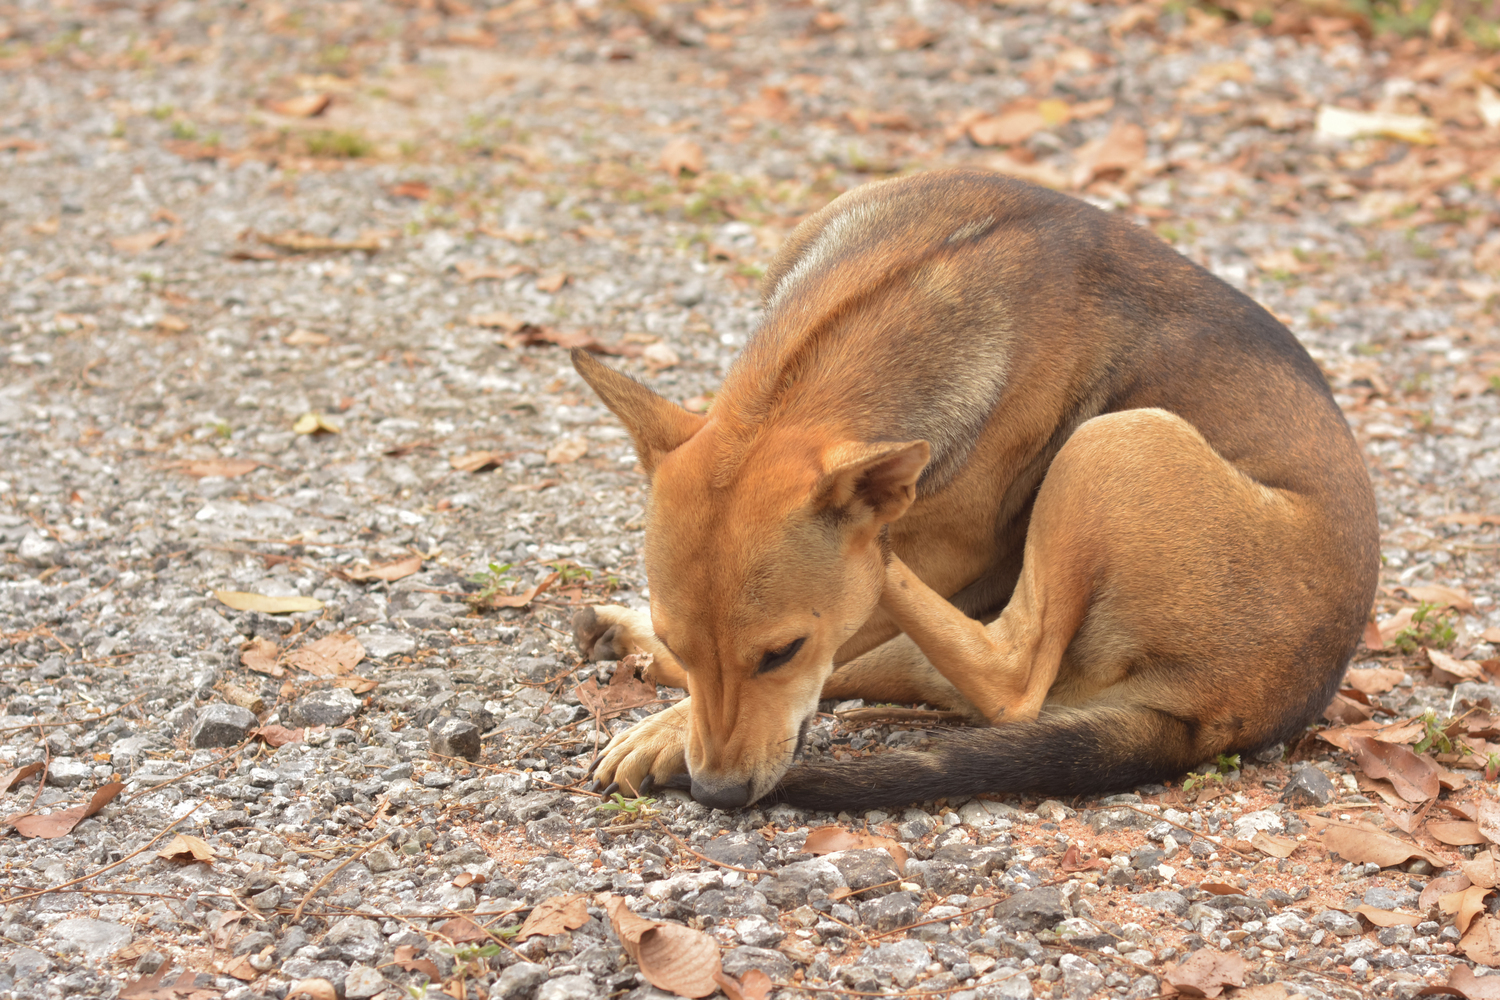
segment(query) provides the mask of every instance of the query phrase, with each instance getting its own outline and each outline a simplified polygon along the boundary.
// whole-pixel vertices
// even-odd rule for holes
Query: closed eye
[[[758,667],[757,673],[764,673],[775,669],[785,664],[794,658],[805,642],[805,637],[801,637],[779,649],[769,650],[764,653],[761,662]]]

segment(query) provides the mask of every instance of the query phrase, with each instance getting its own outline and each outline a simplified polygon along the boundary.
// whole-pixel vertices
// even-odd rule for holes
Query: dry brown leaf
[[[537,596],[552,586],[560,577],[560,573],[554,572],[534,586],[518,594],[510,595],[493,595],[487,601],[485,606],[497,608],[502,607],[523,607],[531,602]]]
[[[266,101],[266,106],[275,113],[290,117],[304,118],[317,116],[327,109],[333,99],[330,93],[310,93],[283,100]]]
[[[427,183],[419,181],[404,181],[393,185],[386,190],[394,197],[402,197],[420,201],[428,200],[432,195],[432,189]]]
[[[1373,715],[1373,710],[1370,706],[1355,700],[1342,691],[1335,695],[1323,712],[1323,717],[1333,723],[1346,726],[1369,720]]]
[[[592,678],[575,688],[575,695],[583,706],[603,718],[610,718],[636,707],[640,707],[657,702],[657,693],[655,685],[635,678],[635,667],[643,663],[648,670],[652,661],[649,653],[636,656],[628,656],[617,665],[607,686],[600,687],[596,679]]]
[[[1377,927],[1388,927],[1402,925],[1414,927],[1424,919],[1421,915],[1403,913],[1396,911],[1380,909],[1369,905],[1361,905],[1350,911],[1362,915]]]
[[[305,728],[292,729],[279,725],[270,725],[252,728],[249,734],[260,739],[268,745],[274,748],[304,740]]]
[[[285,672],[279,665],[279,645],[267,639],[258,636],[243,644],[240,650],[241,663],[250,670],[276,677],[285,676]]]
[[[246,459],[213,459],[211,460],[185,461],[175,466],[179,471],[189,476],[197,478],[216,476],[226,478],[235,478],[253,471],[264,464],[256,460]]]
[[[1211,881],[1200,883],[1199,888],[1215,896],[1232,895],[1238,895],[1243,894],[1244,890],[1236,886],[1227,883]]]
[[[119,995],[120,1000],[217,1000],[223,995],[217,990],[200,990],[195,987],[197,973],[190,970],[182,970],[171,983],[166,983],[166,978],[172,970],[170,963],[163,963],[154,974],[146,976],[126,985]]]
[[[1487,642],[1500,644],[1500,625],[1488,628],[1481,632],[1479,637]]]
[[[1251,846],[1265,854],[1282,859],[1290,857],[1300,845],[1298,841],[1293,838],[1279,836],[1260,831],[1256,831],[1250,839]]]
[[[514,453],[503,453],[491,451],[476,451],[450,457],[450,465],[457,471],[476,473],[497,467],[507,458]]]
[[[715,975],[715,980],[730,1000],[766,1000],[773,985],[768,975],[759,969],[751,969],[737,980],[722,971]]]
[[[1460,871],[1432,879],[1421,891],[1418,902],[1418,911],[1426,913],[1445,896],[1465,890],[1472,884],[1468,877]]]
[[[322,1000],[338,1000],[338,995],[334,983],[321,977],[296,981],[291,984],[286,995],[288,1000]]]
[[[1477,807],[1476,818],[1480,833],[1488,839],[1491,843],[1500,844],[1500,802],[1489,798],[1480,799]]]
[[[272,596],[253,593],[222,590],[214,590],[214,596],[220,602],[236,610],[247,611],[257,611],[269,614],[290,613],[317,610],[323,608],[323,603],[315,598],[296,596]]]
[[[1076,163],[1072,179],[1074,186],[1081,188],[1098,178],[1118,174],[1127,174],[1142,164],[1145,159],[1147,149],[1146,134],[1143,127],[1120,117],[1114,121],[1108,134],[1100,139],[1092,140],[1079,147],[1075,154]]]
[[[1399,609],[1389,618],[1378,624],[1378,633],[1383,644],[1388,644],[1393,641],[1397,634],[1411,626],[1414,615],[1417,609],[1412,607],[1404,607]]]
[[[292,346],[325,346],[333,341],[329,336],[302,328],[297,328],[290,334],[283,338],[283,343]]]
[[[43,771],[46,765],[41,762],[34,762],[10,771],[0,778],[0,791],[9,792],[20,782]]]
[[[1455,925],[1461,934],[1467,931],[1473,918],[1485,910],[1484,899],[1494,891],[1491,887],[1472,885],[1462,890],[1443,896],[1438,900],[1438,907],[1441,913],[1453,916]]]
[[[1383,725],[1366,720],[1349,725],[1321,731],[1318,737],[1347,752],[1351,751],[1350,740],[1356,736],[1366,736],[1383,742],[1409,744],[1417,742],[1426,733],[1425,724],[1420,718]]]
[[[1466,681],[1485,683],[1488,679],[1481,661],[1461,660],[1439,650],[1428,648],[1426,652],[1432,665],[1431,677],[1435,682],[1445,684],[1456,684]]]
[[[480,941],[492,941],[491,936],[480,926],[470,919],[462,917],[456,917],[448,920],[439,926],[438,933],[456,943],[462,943]],[[460,885],[458,879],[453,879],[454,885],[461,888],[469,882]],[[468,875],[470,881],[477,876]]]
[[[112,782],[98,788],[88,803],[44,815],[24,814],[8,817],[3,822],[14,827],[22,836],[46,839],[51,839],[67,835],[80,822],[96,813],[116,797],[124,787],[124,783]]]
[[[1477,977],[1468,965],[1460,963],[1455,965],[1450,972],[1447,984],[1440,986],[1428,986],[1418,991],[1416,996],[1441,995],[1458,996],[1467,1000],[1500,1000],[1500,976]]]
[[[260,977],[261,973],[251,965],[249,952],[214,963],[216,970],[222,974],[231,976],[244,982],[250,982]],[[259,952],[261,957],[271,954],[274,950],[274,945],[268,945]]]
[[[463,872],[452,879],[452,883],[455,887],[462,888],[472,885],[483,885],[487,880],[484,875],[475,873]]]
[[[718,988],[717,976],[722,972],[719,944],[704,932],[679,924],[642,918],[629,909],[622,897],[610,896],[604,905],[621,944],[638,966],[642,976],[659,989],[685,997],[696,998],[706,997]]]
[[[1358,863],[1375,862],[1383,868],[1402,863],[1414,857],[1423,858],[1437,868],[1449,868],[1449,863],[1436,855],[1373,828],[1333,822],[1316,816],[1308,817],[1310,827],[1317,831],[1324,846],[1345,860]]]
[[[514,333],[521,330],[525,323],[508,313],[500,311],[482,313],[475,313],[468,316],[467,321],[470,325],[484,328],[499,329],[507,333]]]
[[[660,156],[660,165],[674,178],[686,171],[694,175],[702,173],[705,167],[705,159],[702,147],[688,138],[679,136],[667,143]]]
[[[523,272],[534,269],[527,265],[515,264],[498,267],[475,261],[459,261],[454,264],[454,268],[465,282],[472,282],[482,280],[508,280]],[[488,322],[475,322],[475,318],[503,317],[514,322],[510,329],[519,329],[520,322],[505,313],[490,313],[488,314],[475,314],[468,319],[472,325],[485,326],[495,325]]]
[[[1047,128],[1049,123],[1043,113],[1035,107],[1018,107],[993,116],[987,116],[970,123],[967,134],[979,146],[1007,146],[1023,143],[1037,133]]]
[[[362,694],[374,690],[379,686],[378,682],[372,679],[356,676],[346,676],[333,679],[332,686],[347,689],[356,694]]]
[[[305,435],[335,434],[340,433],[340,427],[321,412],[307,412],[298,417],[292,428],[295,433]]]
[[[1440,843],[1450,846],[1459,846],[1483,844],[1487,842],[1481,832],[1477,823],[1465,820],[1442,821],[1436,820],[1427,820],[1426,828],[1430,835]]]
[[[514,334],[505,338],[504,342],[508,347],[517,348],[530,346],[553,345],[567,349],[581,348],[591,353],[615,356],[638,357],[642,352],[640,346],[632,344],[606,344],[585,331],[562,331],[525,322]]]
[[[293,252],[348,251],[374,252],[381,249],[383,234],[367,233],[354,240],[342,240],[294,230],[270,234],[254,234],[262,243]]]
[[[588,454],[588,441],[581,437],[562,439],[549,448],[545,457],[547,463],[556,465],[573,463]]]
[[[681,359],[677,352],[664,343],[657,342],[644,347],[641,354],[642,360],[652,369],[658,371],[673,367],[681,363]]]
[[[848,830],[837,826],[825,826],[809,831],[803,846],[804,852],[815,855],[822,855],[847,850],[884,849],[892,856],[897,872],[904,872],[908,855],[903,846],[893,839],[872,834]]]
[[[348,576],[354,581],[374,580],[393,582],[415,574],[421,570],[423,559],[419,556],[414,554],[395,561],[374,565],[364,570],[349,571]]]
[[[549,936],[581,927],[589,920],[586,898],[582,893],[551,897],[538,904],[523,923],[514,940],[519,943],[533,936]]]
[[[363,659],[366,650],[353,635],[346,633],[335,633],[287,653],[283,658],[285,663],[321,677],[329,678],[347,674]]]
[[[1204,948],[1192,953],[1180,964],[1164,972],[1163,977],[1165,984],[1171,986],[1177,993],[1187,996],[1213,998],[1221,995],[1225,986],[1242,986],[1248,966],[1246,960],[1236,954]]]
[[[1500,886],[1500,865],[1492,855],[1481,855],[1473,859],[1460,862],[1460,868],[1464,875],[1468,877],[1473,884],[1489,888]]]
[[[550,274],[539,276],[536,282],[536,288],[542,292],[555,293],[565,285],[569,279],[568,275],[564,272],[555,272]]]
[[[404,970],[412,972],[420,972],[427,976],[430,982],[436,983],[441,981],[441,973],[437,966],[429,959],[422,957],[418,957],[418,950],[416,946],[410,945],[404,945],[395,948],[394,963]]]
[[[1367,695],[1376,695],[1385,693],[1396,687],[1405,676],[1405,672],[1399,669],[1372,668],[1368,669],[1351,669],[1346,673],[1345,682],[1348,686]]]
[[[165,848],[157,852],[157,857],[164,859],[190,863],[200,862],[211,863],[217,858],[212,847],[199,837],[180,833],[175,835]]]
[[[1408,802],[1422,802],[1437,796],[1440,790],[1438,776],[1441,768],[1429,758],[1417,755],[1403,745],[1384,742],[1363,736],[1354,736],[1349,739],[1350,750],[1360,768],[1371,778],[1390,780],[1395,791]]]
[[[1460,948],[1469,960],[1490,967],[1500,967],[1500,918],[1490,915],[1483,915],[1473,922],[1460,941]]]
[[[1409,595],[1412,599],[1442,608],[1451,608],[1463,612],[1472,611],[1474,607],[1473,599],[1465,589],[1436,584],[1404,586],[1397,588]]]
[[[166,242],[174,240],[181,235],[181,229],[171,229],[149,231],[127,236],[110,239],[111,246],[120,252],[135,253],[143,252]]]
[[[1072,873],[1090,870],[1096,870],[1107,871],[1110,865],[1102,859],[1096,858],[1090,861],[1082,861],[1078,845],[1071,843],[1058,863],[1059,872]]]

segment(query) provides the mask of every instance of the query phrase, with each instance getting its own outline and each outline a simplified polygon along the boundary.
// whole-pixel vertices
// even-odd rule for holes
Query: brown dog
[[[573,364],[630,432],[652,484],[644,558],[652,590],[650,615],[615,606],[584,610],[574,623],[581,648],[596,660],[638,650],[654,653],[659,679],[688,689],[691,697],[616,736],[598,763],[596,777],[633,793],[687,772],[696,800],[728,809],[773,793],[797,804],[842,810],[988,792],[1092,793],[1166,779],[1222,752],[1255,751],[1296,736],[1331,699],[1372,604],[1379,562],[1373,493],[1360,454],[1318,368],[1288,331],[1255,303],[1132,224],[1046,189],[979,172],[941,172],[867,185],[841,197],[797,227],[765,276],[765,321],[731,370],[707,417],[694,415],[576,350]],[[791,767],[821,697],[933,703],[994,727],[943,734],[929,750]]]

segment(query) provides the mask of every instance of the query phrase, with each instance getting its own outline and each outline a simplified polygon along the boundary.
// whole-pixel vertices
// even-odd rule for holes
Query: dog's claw
[[[642,797],[648,795],[652,789],[656,787],[656,781],[654,775],[648,773],[641,781],[636,792],[636,797]]]
[[[620,787],[618,781],[612,781],[611,783],[599,790],[601,796],[607,798],[619,791]]]

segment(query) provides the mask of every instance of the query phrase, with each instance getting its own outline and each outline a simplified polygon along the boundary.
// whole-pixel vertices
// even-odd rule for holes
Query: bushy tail
[[[1042,792],[1055,796],[1084,795],[1123,790],[1176,777],[1204,759],[1193,725],[1150,708],[1121,707],[1060,710],[1048,713],[1034,721],[939,734],[927,750],[883,753],[865,759],[837,762],[817,762],[794,766],[768,798],[806,808],[854,811],[983,793]]]

